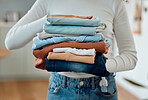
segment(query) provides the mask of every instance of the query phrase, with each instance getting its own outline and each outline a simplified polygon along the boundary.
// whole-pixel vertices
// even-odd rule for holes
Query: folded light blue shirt
[[[37,49],[46,45],[51,45],[56,43],[67,42],[87,42],[85,43],[90,42],[94,42],[103,41],[108,45],[106,46],[110,46],[110,45],[109,41],[105,40],[104,36],[100,33],[101,34],[97,34],[93,36],[78,36],[74,37],[76,36],[70,37],[71,36],[66,37],[58,36],[45,39],[40,40],[37,36],[33,38],[33,43],[32,47],[33,51],[35,49]]]
[[[100,25],[100,19],[98,18],[87,19],[77,18],[70,18],[56,17],[49,17],[48,16],[47,21],[51,23],[49,24],[56,25],[66,25],[73,26],[71,25],[80,26],[92,26],[96,27]]]
[[[44,28],[43,28],[46,33],[55,34],[65,34],[70,35],[68,34],[75,35],[96,35],[94,34],[99,33],[99,31],[97,31],[97,27],[91,27],[77,26],[57,26],[50,24],[45,23],[44,26]]]

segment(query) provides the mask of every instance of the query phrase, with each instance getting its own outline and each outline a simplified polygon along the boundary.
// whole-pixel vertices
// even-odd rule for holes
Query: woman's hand
[[[79,18],[86,19],[90,19],[94,16],[87,16],[83,17],[85,16],[80,16],[68,15],[48,15],[47,18],[50,17],[66,17]]]

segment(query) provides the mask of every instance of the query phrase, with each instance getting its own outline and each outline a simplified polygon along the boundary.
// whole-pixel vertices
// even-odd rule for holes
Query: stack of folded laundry
[[[105,39],[105,38],[101,32],[105,30],[106,28],[106,24],[100,22],[99,18],[86,19],[74,18],[53,17],[48,17],[47,19],[47,23],[44,24],[43,31],[42,33],[37,33],[37,36],[33,38],[33,43],[32,47],[33,51],[33,55],[35,56],[35,66],[36,68],[45,69],[48,71],[61,72],[83,72],[96,75],[106,76],[110,75],[108,71],[106,71],[105,64],[107,58],[102,54],[108,54],[109,46],[111,45],[109,41]]]

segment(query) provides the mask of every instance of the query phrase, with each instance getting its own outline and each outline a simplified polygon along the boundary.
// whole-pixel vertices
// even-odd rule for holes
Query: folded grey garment
[[[72,35],[68,34],[70,35],[62,34],[52,34],[44,32],[40,32],[42,33],[36,33],[36,34],[39,40],[40,38],[40,40],[44,39],[57,36],[67,36],[65,37],[70,36],[70,37],[73,36],[80,36],[78,35]]]
[[[108,26],[104,23],[100,23],[100,26],[96,27],[96,31],[99,32],[97,31],[101,32],[104,31],[107,27]]]

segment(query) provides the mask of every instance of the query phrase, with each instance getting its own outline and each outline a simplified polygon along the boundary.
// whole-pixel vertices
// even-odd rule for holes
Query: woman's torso
[[[114,51],[113,46],[114,48],[114,34],[113,29],[114,11],[114,2],[112,2],[116,0],[59,0],[47,0],[49,4],[48,5],[47,10],[48,14],[53,15],[68,15],[85,16],[90,16],[99,17],[101,21],[101,23],[105,23],[107,26],[106,30],[103,32],[102,33],[106,39],[110,41],[111,45],[109,49],[109,53],[104,55],[109,58],[113,57]],[[67,72],[58,72],[59,74],[70,77],[75,78],[83,78],[94,77],[95,75],[83,73]]]

